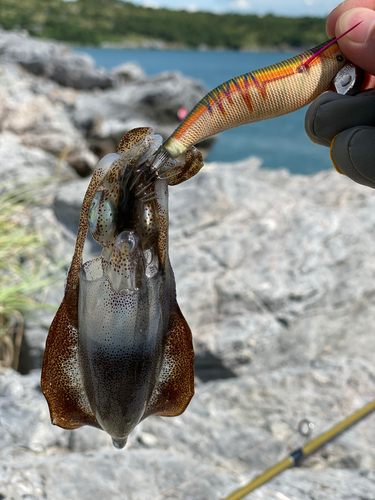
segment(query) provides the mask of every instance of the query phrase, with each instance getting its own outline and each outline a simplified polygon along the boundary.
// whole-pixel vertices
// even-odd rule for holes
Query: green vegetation
[[[40,235],[29,225],[28,208],[33,201],[33,190],[35,186],[28,186],[0,194],[0,201],[1,210],[0,217],[0,353],[0,367],[10,367],[17,368],[23,330],[23,314],[28,310],[43,306],[34,295],[51,283],[51,277],[46,277],[48,260],[45,246]]]
[[[322,18],[305,17],[301,18],[289,18],[270,15],[265,16],[230,14],[220,15],[204,12],[191,13],[184,11],[144,8],[119,0],[78,0],[74,1],[52,0],[0,0],[0,25],[5,29],[23,28],[28,30],[32,35],[86,45],[98,45],[104,41],[113,41],[118,42],[131,39],[157,39],[173,44],[181,44],[191,47],[203,45],[210,47],[226,47],[232,49],[255,47],[304,47],[316,45],[326,39],[325,22]]]

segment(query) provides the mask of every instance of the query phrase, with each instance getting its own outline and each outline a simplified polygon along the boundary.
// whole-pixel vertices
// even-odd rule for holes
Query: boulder
[[[202,84],[177,72],[168,72],[148,78],[136,63],[125,63],[108,72],[96,67],[89,56],[72,53],[68,47],[58,42],[37,40],[31,37],[0,30],[0,61],[4,69],[0,77],[0,130],[18,133],[25,144],[32,144],[67,160],[81,176],[90,175],[99,157],[115,150],[123,135],[130,129],[141,126],[151,126],[166,139],[179,124],[178,113],[181,106],[191,110],[206,92]],[[203,143],[204,153],[212,144],[213,138]]]
[[[129,62],[118,65],[111,70],[111,74],[117,79],[119,83],[124,84],[145,79],[146,76],[144,71],[138,63],[134,62]]]
[[[23,376],[11,370],[0,373],[0,407],[3,447],[0,453],[0,495],[16,498],[26,494],[34,498],[123,498],[131,500],[152,500],[159,497],[186,500],[221,499],[307,441],[296,429],[304,418],[314,423],[312,439],[372,400],[375,389],[374,342],[372,333],[375,322],[372,291],[373,268],[367,248],[372,248],[373,204],[372,192],[332,173],[322,173],[312,177],[293,176],[284,171],[266,171],[259,169],[259,160],[253,159],[235,164],[209,164],[194,179],[170,189],[170,251],[177,284],[180,305],[193,331],[196,353],[196,394],[184,414],[172,419],[153,417],[146,419],[133,433],[127,449],[121,452],[112,448],[108,436],[94,429],[84,428],[72,432],[53,427],[49,421],[47,406],[38,386],[39,370]],[[308,500],[313,497],[325,499],[374,498],[375,447],[372,415],[305,460],[300,468],[287,471],[252,494],[255,499]],[[66,241],[65,255],[69,258],[73,249],[73,237],[69,225],[76,224],[80,202],[85,186],[83,181],[75,193],[69,183],[55,195],[54,209],[47,217],[65,217],[59,236]],[[34,322],[26,322],[26,335],[41,339]],[[62,276],[59,290],[48,297],[58,303],[58,294],[62,294]],[[41,225],[49,232],[54,225],[50,223]]]
[[[0,76],[0,94],[1,98],[0,111],[0,132],[17,135],[20,141],[25,145],[42,149],[56,157],[54,163],[62,164],[65,160],[82,176],[90,174],[93,170],[98,160],[94,153],[89,149],[82,134],[73,123],[63,104],[54,102],[42,92],[36,94],[33,87],[34,79],[25,79],[21,72],[11,65],[6,65]]]
[[[171,260],[175,273],[180,305],[194,333],[197,353],[205,358],[208,352],[227,369],[241,372],[244,365],[253,363],[260,357],[269,367],[273,359],[285,362],[285,348],[294,362],[319,358],[328,349],[333,353],[355,348],[359,341],[375,348],[370,329],[364,326],[373,322],[373,284],[375,280],[375,267],[369,249],[375,245],[372,228],[375,223],[374,200],[371,189],[353,184],[350,180],[333,172],[323,172],[311,177],[290,175],[285,171],[265,171],[258,168],[257,162],[244,161],[234,164],[208,164],[194,179],[170,189]],[[362,355],[370,361],[373,352],[371,348]],[[276,354],[280,348],[282,355]]]
[[[38,40],[31,37],[15,33],[11,33],[4,31],[0,31],[0,50],[2,62],[11,62],[20,64],[24,68],[35,75],[47,78],[52,80],[63,86],[87,90],[97,88],[108,88],[113,86],[114,81],[112,77],[104,71],[96,67],[92,58],[85,54],[73,54],[66,44]]]
[[[1,179],[1,187],[8,189],[14,188],[22,184],[34,182],[36,191],[39,188],[37,182],[48,181],[53,185],[54,179],[75,179],[77,174],[71,170],[65,161],[60,161],[54,156],[37,147],[24,145],[18,136],[10,133],[0,134]]]

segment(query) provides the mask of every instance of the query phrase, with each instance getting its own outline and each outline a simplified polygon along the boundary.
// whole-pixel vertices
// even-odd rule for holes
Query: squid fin
[[[194,394],[194,373],[193,369],[194,355],[191,331],[177,304],[176,310],[171,314],[165,341],[165,350],[162,369],[159,379],[154,389],[152,396],[144,414],[143,419],[151,415],[166,416],[170,417],[179,415],[184,412],[191,399]]]
[[[52,323],[47,340],[42,372],[42,390],[48,402],[52,423],[66,429],[75,429],[85,425],[101,428],[95,417],[92,413],[84,390],[79,368],[78,357],[78,331],[73,325],[72,317],[76,315],[76,299],[74,291],[66,294],[60,306]]]

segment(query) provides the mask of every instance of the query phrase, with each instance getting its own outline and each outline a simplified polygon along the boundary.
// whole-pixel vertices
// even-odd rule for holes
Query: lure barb
[[[303,107],[309,104],[322,93],[330,88],[334,79],[347,62],[346,58],[339,48],[337,41],[360,24],[358,23],[340,36],[327,41],[303,53],[273,65],[235,77],[220,85],[207,94],[192,110],[174,132],[164,143],[155,156],[154,168],[158,169],[168,158],[175,158],[186,152],[188,148],[217,133],[246,124],[285,115]]]

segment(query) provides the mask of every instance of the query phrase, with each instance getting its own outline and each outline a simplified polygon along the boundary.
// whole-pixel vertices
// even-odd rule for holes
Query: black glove
[[[330,147],[332,161],[337,171],[346,175],[356,182],[370,187],[375,188],[375,89],[371,89],[352,96],[342,95],[329,91],[321,95],[312,103],[307,112],[305,120],[306,133],[312,141],[318,144]]]

